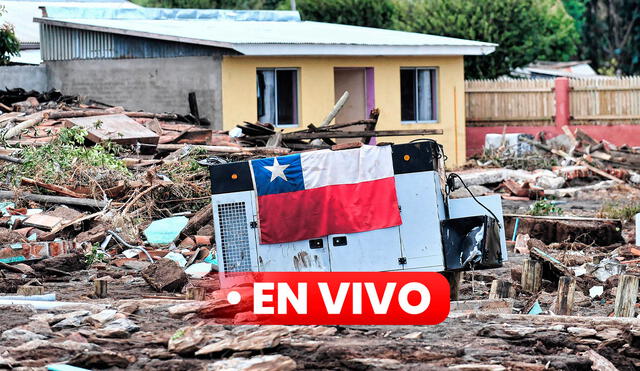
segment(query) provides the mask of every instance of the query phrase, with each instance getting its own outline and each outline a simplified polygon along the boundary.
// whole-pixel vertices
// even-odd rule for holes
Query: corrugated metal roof
[[[135,8],[80,8],[47,6],[47,18],[70,19],[109,19],[132,20],[197,20],[258,21],[288,22],[301,20],[300,15],[297,11],[248,10],[210,9],[182,9],[160,8],[145,8],[141,7]]]
[[[210,56],[221,55],[224,53],[219,49],[201,45],[142,38],[103,32],[99,32],[54,26],[42,23],[42,59],[47,60],[105,59],[142,58],[165,58],[187,56]],[[235,53],[227,50],[225,54]]]
[[[438,36],[372,28],[314,22],[272,22],[250,21],[238,22],[230,21],[192,20],[137,20],[133,23],[129,20],[109,19],[53,19],[45,18],[38,21],[59,26],[130,35],[222,47],[230,47],[245,55],[481,55],[493,52],[495,44]]]
[[[30,42],[40,42],[39,25],[33,22],[33,18],[42,16],[42,12],[39,9],[40,6],[53,7],[72,7],[76,9],[96,7],[101,9],[110,8],[139,8],[139,6],[125,0],[75,0],[71,1],[49,0],[40,0],[36,1],[30,0],[2,0],[0,4],[5,7],[6,13],[0,16],[0,24],[7,22],[14,26],[16,35],[21,43]]]

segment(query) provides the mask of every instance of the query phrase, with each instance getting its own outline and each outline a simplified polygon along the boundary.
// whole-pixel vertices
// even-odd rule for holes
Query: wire
[[[463,180],[458,174],[454,173],[450,173],[447,178],[447,190],[446,192],[448,197],[455,185],[455,179],[453,178],[458,178],[461,183],[475,201],[477,203],[486,210],[493,216],[497,223],[499,228],[503,228],[499,220],[495,214],[491,210],[478,200],[468,187]]]

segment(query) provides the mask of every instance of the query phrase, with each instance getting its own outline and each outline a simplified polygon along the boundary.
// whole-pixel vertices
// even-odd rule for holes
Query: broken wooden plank
[[[124,114],[115,114],[111,115],[107,115],[87,117],[71,118],[65,120],[65,126],[78,126],[84,128],[88,133],[87,138],[94,143],[100,143],[106,141],[110,141],[121,144],[129,144],[144,143],[152,145],[156,145],[159,139],[158,135]]]
[[[63,222],[63,218],[47,215],[43,213],[38,213],[40,214],[35,214],[30,216],[22,222],[26,226],[34,227],[45,230],[51,230]]]
[[[320,127],[323,127],[328,125],[337,115],[341,110],[344,105],[348,99],[350,94],[347,90],[343,94],[336,103],[332,109],[322,122],[321,121]]]
[[[28,178],[21,178],[21,183],[24,184],[32,185],[44,188],[63,195],[76,198],[85,198],[87,195],[80,194],[63,187],[56,185],[45,183],[35,180]]]
[[[622,275],[618,284],[614,308],[614,317],[635,317],[635,307],[637,299],[640,277],[631,275]]]
[[[523,290],[533,293],[536,293],[540,290],[542,281],[542,263],[538,261],[532,259],[528,259],[523,262],[522,273],[521,285]]]

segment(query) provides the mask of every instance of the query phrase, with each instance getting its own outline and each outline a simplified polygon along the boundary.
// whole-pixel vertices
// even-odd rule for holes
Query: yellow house
[[[143,109],[179,110],[187,108],[187,93],[196,92],[201,115],[210,119],[214,128],[229,130],[244,121],[268,122],[284,130],[300,129],[322,121],[345,91],[350,93],[348,101],[335,119],[336,124],[365,119],[372,108],[379,108],[381,113],[376,128],[380,130],[416,129],[442,129],[444,134],[434,138],[445,147],[449,165],[461,164],[465,160],[464,55],[485,55],[494,51],[495,44],[430,35],[325,23],[302,21],[296,11],[229,11],[221,10],[129,9],[83,11],[46,7],[47,16],[35,20],[41,23],[42,54],[53,86],[70,93],[83,93],[118,104],[133,105]],[[410,137],[378,138],[378,140],[400,142],[415,139]],[[82,83],[88,69],[94,83],[89,87]],[[113,80],[135,89],[124,91]]]

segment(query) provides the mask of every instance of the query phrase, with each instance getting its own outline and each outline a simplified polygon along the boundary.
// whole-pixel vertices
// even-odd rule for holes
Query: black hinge
[[[251,221],[250,223],[250,227],[254,229],[257,228],[258,224],[256,221]]]
[[[402,257],[398,258],[398,263],[401,265],[405,265],[407,264],[407,260],[406,257]]]

